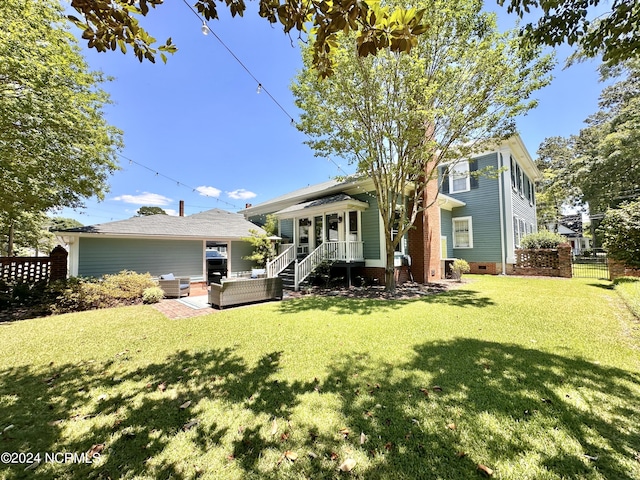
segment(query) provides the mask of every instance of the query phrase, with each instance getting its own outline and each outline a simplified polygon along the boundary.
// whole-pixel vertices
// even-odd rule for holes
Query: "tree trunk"
[[[395,292],[396,288],[395,271],[394,263],[395,257],[395,252],[392,245],[387,245],[387,250],[385,272],[385,291],[390,292]]]
[[[13,256],[14,233],[14,225],[12,221],[9,226],[8,240],[7,247],[7,255],[8,257]]]

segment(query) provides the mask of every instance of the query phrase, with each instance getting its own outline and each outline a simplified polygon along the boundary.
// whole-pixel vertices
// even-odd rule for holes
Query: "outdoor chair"
[[[158,281],[159,286],[163,291],[165,297],[175,297],[179,298],[183,296],[188,296],[190,293],[190,277],[176,277],[172,274],[165,275],[162,275]]]

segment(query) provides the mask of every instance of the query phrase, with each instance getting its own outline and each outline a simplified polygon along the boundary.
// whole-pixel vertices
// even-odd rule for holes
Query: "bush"
[[[101,308],[108,308],[117,306],[134,304],[142,301],[145,290],[158,286],[149,274],[140,274],[129,271],[123,271],[118,274],[105,276],[103,280],[77,278],[73,277],[62,281],[52,282],[47,289],[47,293],[50,312],[57,314]]]
[[[160,287],[154,286],[155,287],[150,287],[144,290],[142,297],[143,303],[147,304],[151,304],[160,302],[164,297],[164,292]]]
[[[64,280],[58,280],[50,283],[46,290],[48,309],[50,313],[57,314],[67,313],[98,308],[99,303],[99,297],[90,285],[94,285],[95,280],[91,280],[74,277]]]
[[[105,275],[103,280],[100,284],[102,293],[105,297],[121,300],[133,300],[142,298],[144,291],[149,288],[157,286],[149,273],[141,274],[131,271],[126,270],[114,275]]]
[[[604,246],[608,253],[609,257],[624,263],[628,266],[635,267],[640,267],[640,201],[623,203],[619,208],[607,210],[598,230],[604,236]]]
[[[565,237],[556,233],[545,230],[544,230],[524,236],[521,240],[520,245],[521,249],[556,249],[560,243],[566,243]]]
[[[462,274],[470,272],[470,267],[467,261],[460,259],[455,259],[452,265],[452,270],[455,278],[460,282],[462,278]]]

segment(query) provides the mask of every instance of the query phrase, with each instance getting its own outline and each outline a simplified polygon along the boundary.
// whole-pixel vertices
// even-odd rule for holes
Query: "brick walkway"
[[[188,318],[206,315],[218,312],[218,310],[214,308],[194,309],[178,301],[178,299],[165,299],[154,305],[154,308],[167,317],[171,319],[179,319]],[[208,295],[208,290],[206,284],[202,283],[203,284],[192,284],[191,288],[190,297]]]

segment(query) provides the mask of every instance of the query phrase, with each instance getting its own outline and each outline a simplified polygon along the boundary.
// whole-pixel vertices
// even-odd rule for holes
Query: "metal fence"
[[[593,252],[591,255],[575,255],[572,259],[572,277],[578,278],[609,279],[609,274],[608,259],[605,251]]]

